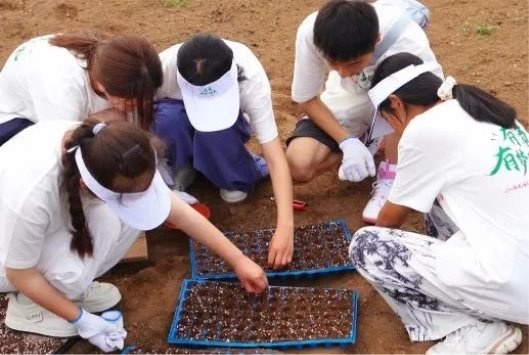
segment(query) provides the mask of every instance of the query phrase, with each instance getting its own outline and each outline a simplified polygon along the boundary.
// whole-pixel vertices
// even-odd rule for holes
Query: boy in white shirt
[[[298,103],[308,116],[298,122],[294,131],[288,141],[287,158],[294,181],[307,182],[341,163],[339,170],[340,179],[357,182],[376,174],[373,156],[377,148],[377,136],[391,130],[371,129],[373,110],[367,94],[373,72],[377,64],[387,56],[404,51],[414,53],[427,62],[436,61],[424,31],[397,6],[379,3],[370,4],[364,1],[330,0],[318,11],[308,16],[299,27],[296,40],[296,51],[292,89],[292,99]],[[384,144],[385,160],[380,164],[372,196],[363,212],[363,219],[371,224],[375,222],[379,211],[386,199],[395,175],[397,135],[391,134],[385,137]],[[327,66],[331,69],[322,94]],[[440,68],[436,74],[443,76]]]
[[[168,164],[176,174],[187,166],[192,166],[220,189],[220,198],[231,203],[240,202],[246,198],[249,191],[261,180],[270,173],[277,209],[277,227],[269,248],[268,264],[276,269],[291,263],[293,251],[293,231],[292,184],[287,162],[279,138],[272,107],[271,88],[264,69],[256,56],[244,44],[220,38],[212,34],[197,34],[182,43],[172,46],[160,54],[164,75],[164,82],[159,92],[155,120],[155,131],[167,144]],[[264,159],[248,151],[245,145],[254,131],[263,151]]]

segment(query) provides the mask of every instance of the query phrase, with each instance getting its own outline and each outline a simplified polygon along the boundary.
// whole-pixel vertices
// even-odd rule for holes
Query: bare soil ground
[[[0,0],[0,65],[20,42],[38,35],[88,27],[111,32],[134,32],[146,35],[160,51],[196,32],[213,32],[227,38],[243,42],[250,46],[263,63],[272,85],[276,117],[282,140],[287,137],[300,113],[290,99],[294,42],[296,29],[302,18],[323,4],[321,0],[111,0]],[[528,117],[528,102],[528,3],[524,0],[499,1],[495,0],[425,0],[434,15],[428,32],[434,49],[447,74],[453,75],[461,82],[476,84],[488,89],[516,107],[522,120]],[[167,345],[166,338],[174,311],[181,280],[190,276],[187,238],[180,233],[160,228],[149,235],[150,258],[148,262],[118,266],[104,278],[116,284],[121,289],[129,342],[138,345],[141,351],[163,353],[190,352]],[[376,292],[355,272],[330,277],[274,282],[308,286],[353,288],[360,290],[358,339],[355,345],[345,348],[303,349],[303,352],[350,353],[422,353],[433,343],[411,343],[400,321]],[[296,213],[296,225],[316,223],[333,218],[344,217],[352,231],[364,226],[359,216],[369,196],[372,180],[353,185],[339,181],[333,171],[309,184],[295,187],[295,197],[308,202],[308,210]],[[272,193],[269,180],[263,183],[242,204],[227,206],[221,201],[217,191],[204,181],[197,181],[190,191],[211,207],[213,223],[223,230],[251,230],[273,226],[275,222],[275,212],[270,197]],[[406,224],[405,229],[423,231],[422,219],[417,215]],[[95,352],[85,341],[72,348],[73,352]],[[528,353],[527,327],[523,326],[524,340],[517,353]]]

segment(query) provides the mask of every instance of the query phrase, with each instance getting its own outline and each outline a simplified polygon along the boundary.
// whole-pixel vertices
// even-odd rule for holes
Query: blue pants
[[[246,192],[252,189],[263,177],[258,168],[254,159],[245,146],[251,134],[251,128],[241,112],[233,126],[224,130],[213,132],[205,132],[197,131],[191,124],[186,113],[183,101],[172,99],[162,99],[156,103],[156,108],[154,128],[155,132],[166,143],[166,157],[170,166],[175,170],[179,169],[189,163],[220,189],[237,190]]]
[[[0,146],[2,145],[18,133],[30,126],[34,124],[33,122],[27,119],[21,118],[15,118],[0,124]]]

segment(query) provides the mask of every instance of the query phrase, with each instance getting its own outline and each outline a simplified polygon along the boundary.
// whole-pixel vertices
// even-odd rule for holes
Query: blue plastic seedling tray
[[[357,290],[270,286],[264,295],[258,296],[247,294],[239,283],[223,282],[212,280],[195,280],[185,279],[182,284],[178,304],[168,336],[169,343],[181,346],[253,348],[254,347],[277,348],[300,348],[306,346],[346,346],[354,343],[356,339],[357,323],[358,291]],[[322,319],[332,324],[338,320],[348,327],[336,331],[337,337],[317,337],[318,322]],[[237,335],[226,335],[235,327],[239,337],[251,337],[252,332],[265,332],[269,329],[288,329],[289,335],[274,341],[272,333],[267,334],[261,333],[259,340],[236,340]],[[324,304],[328,306],[317,308],[316,303],[299,311],[297,315],[292,313],[287,317],[285,307],[296,309],[296,300],[307,300],[311,296],[318,300],[318,305]],[[304,339],[295,333],[304,326],[313,331],[310,339]],[[275,304],[280,303],[280,311],[273,307],[274,301],[269,300],[275,296]],[[230,291],[230,297],[218,297],[222,293]],[[335,304],[335,313],[326,312],[334,306]],[[200,287],[214,287],[210,290],[200,289]],[[188,300],[194,297],[192,306]],[[351,297],[350,308],[347,300]],[[289,322],[288,326],[280,322]],[[232,302],[229,307],[225,302]],[[341,301],[343,306],[337,306]],[[284,316],[277,316],[278,312]],[[343,302],[347,302],[344,307]]]
[[[243,233],[229,232],[224,234],[232,241],[247,255],[264,268],[268,277],[307,276],[329,274],[347,270],[354,270],[354,266],[350,262],[347,256],[347,248],[352,237],[345,220],[337,219],[322,223],[298,227],[294,230],[294,261],[288,268],[276,271],[267,267],[266,263],[269,243],[274,231],[273,229],[266,229]],[[190,245],[190,254],[192,279],[233,279],[237,277],[221,259],[216,256],[203,246],[191,240]],[[336,238],[328,238],[326,234],[313,235],[314,241],[318,243],[319,249],[302,249],[307,246],[307,241],[297,237],[298,232],[308,228],[329,230],[333,228],[338,228],[340,235]],[[296,268],[296,258],[301,257],[304,252],[306,261],[314,261],[312,267]],[[343,262],[337,264],[332,262],[332,254],[318,255],[318,253],[340,253]],[[256,234],[267,240],[260,242]],[[237,241],[233,241],[236,236],[244,236]],[[327,249],[323,247],[326,242]]]

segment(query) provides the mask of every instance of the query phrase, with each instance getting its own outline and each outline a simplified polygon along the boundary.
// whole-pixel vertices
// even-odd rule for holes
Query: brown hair
[[[62,182],[67,194],[72,227],[72,234],[71,249],[76,251],[81,257],[93,255],[93,243],[86,221],[81,200],[79,182],[81,177],[75,159],[76,149],[69,149],[74,147],[79,146],[86,166],[90,173],[100,184],[113,191],[113,183],[117,175],[133,179],[138,177],[147,172],[155,173],[156,165],[156,157],[150,134],[134,126],[130,123],[117,121],[108,122],[104,128],[95,135],[92,128],[99,122],[94,120],[85,120],[73,132],[65,143],[65,148],[70,151],[65,153],[62,159],[63,165]]]
[[[136,101],[140,128],[149,129],[153,121],[153,102],[156,91],[163,83],[163,73],[160,58],[155,48],[144,37],[135,35],[118,35],[111,37],[101,33],[85,31],[59,34],[49,39],[50,44],[70,50],[79,58],[86,59],[87,63],[86,69],[92,74],[94,79],[101,83],[109,95]]]

